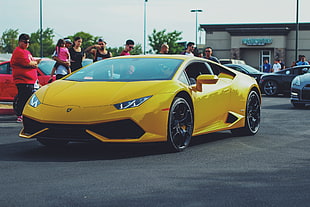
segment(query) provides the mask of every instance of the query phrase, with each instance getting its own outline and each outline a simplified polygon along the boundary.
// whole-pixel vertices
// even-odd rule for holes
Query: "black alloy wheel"
[[[174,151],[178,152],[182,151],[189,146],[193,131],[193,116],[191,107],[185,99],[180,97],[176,97],[174,100],[170,109],[169,115],[168,132],[168,141],[170,146],[173,150]]]
[[[266,80],[263,86],[263,92],[268,96],[274,96],[278,94],[278,83],[276,81],[272,80]]]
[[[238,135],[245,136],[254,135],[258,132],[260,125],[261,104],[260,97],[256,91],[253,90],[249,93],[246,105],[245,124],[245,126],[241,128],[233,129],[231,130],[233,134]]]

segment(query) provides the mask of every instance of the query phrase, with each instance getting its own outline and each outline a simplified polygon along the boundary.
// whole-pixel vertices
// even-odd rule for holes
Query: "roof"
[[[201,24],[200,27],[202,28],[208,33],[216,32],[220,32],[224,31],[228,32],[232,35],[244,36],[251,35],[282,35],[287,34],[291,31],[295,31],[297,27],[297,23],[253,23],[251,24],[248,23],[244,24]],[[310,30],[310,23],[299,23],[298,25],[298,29],[301,30]]]

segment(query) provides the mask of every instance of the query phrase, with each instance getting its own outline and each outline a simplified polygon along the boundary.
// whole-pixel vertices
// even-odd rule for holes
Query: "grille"
[[[302,100],[310,100],[310,87],[304,87],[302,90]]]
[[[88,124],[58,124],[42,123],[31,119],[25,116],[23,120],[24,128],[24,132],[28,134],[33,134],[48,127],[49,130],[39,134],[35,137],[40,138],[53,138],[57,139],[62,138],[70,140],[94,140],[95,138],[88,134],[85,129],[87,129],[103,136],[109,139],[137,139],[141,137],[145,132],[141,127],[131,120],[129,119],[111,122],[86,125]]]

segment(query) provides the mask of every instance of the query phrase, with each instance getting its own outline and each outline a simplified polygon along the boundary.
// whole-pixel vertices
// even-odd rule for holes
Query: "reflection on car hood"
[[[174,87],[169,87],[169,85],[173,85],[173,81],[150,81],[128,82],[81,82],[71,81],[59,80],[47,86],[46,90],[38,91],[39,96],[42,97],[41,93],[45,93],[43,97],[42,103],[49,105],[56,106],[74,105],[86,107],[99,106],[114,104],[156,94],[160,92],[165,93],[172,92]]]

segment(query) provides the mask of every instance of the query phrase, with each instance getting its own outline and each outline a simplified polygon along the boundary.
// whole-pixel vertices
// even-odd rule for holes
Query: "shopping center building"
[[[301,54],[305,55],[310,61],[310,23],[298,23],[298,27],[296,23],[270,23],[268,24],[201,24],[200,27],[203,28],[206,34],[205,37],[206,46],[209,46],[213,48],[213,55],[219,58],[224,59],[230,58],[235,59],[243,59],[246,63],[255,67],[256,68],[260,68],[264,60],[268,59],[270,63],[273,63],[274,59],[280,59],[284,62],[286,66],[291,66],[295,59],[296,54]],[[298,45],[298,49],[296,53],[296,42]]]

